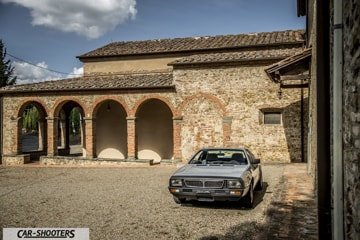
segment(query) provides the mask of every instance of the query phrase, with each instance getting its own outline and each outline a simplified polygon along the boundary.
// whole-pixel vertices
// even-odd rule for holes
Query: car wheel
[[[259,190],[258,191],[263,189],[263,178],[262,171],[260,171],[260,176],[257,184],[255,190]]]
[[[243,203],[247,208],[251,208],[253,207],[254,197],[253,184],[251,183],[249,187],[249,191],[248,192],[243,198]]]
[[[185,203],[185,199],[179,198],[175,196],[173,196],[173,198],[175,202],[175,203],[180,204]]]

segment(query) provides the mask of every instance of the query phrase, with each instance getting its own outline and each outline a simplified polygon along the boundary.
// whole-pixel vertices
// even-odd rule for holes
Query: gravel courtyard
[[[254,239],[257,233],[262,231],[266,211],[271,201],[281,187],[280,183],[285,166],[280,164],[263,165],[265,188],[259,192],[255,192],[255,205],[254,209],[249,210],[236,203],[205,203],[178,205],[173,200],[167,189],[169,176],[177,169],[173,167],[154,166],[145,168],[94,168],[84,167],[80,168],[50,167],[0,167],[0,236],[4,227],[34,227],[43,228],[47,227],[68,228],[90,228],[90,240],[105,239],[199,239],[203,240],[218,239]]]

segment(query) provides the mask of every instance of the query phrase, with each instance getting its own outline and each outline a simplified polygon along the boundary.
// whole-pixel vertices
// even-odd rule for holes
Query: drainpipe
[[[340,240],[344,239],[344,225],[343,192],[343,186],[344,182],[343,177],[343,158],[342,151],[343,147],[342,136],[342,82],[343,60],[343,41],[342,4],[342,0],[334,0],[334,15],[333,38],[333,111],[333,185],[333,217],[333,239]]]

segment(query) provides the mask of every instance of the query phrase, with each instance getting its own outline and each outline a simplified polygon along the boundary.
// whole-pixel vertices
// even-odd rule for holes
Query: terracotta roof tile
[[[201,63],[213,63],[232,62],[236,62],[257,60],[274,59],[285,58],[295,54],[303,49],[300,48],[293,48],[289,49],[278,49],[258,50],[235,52],[215,53],[209,54],[201,54],[193,55],[181,58],[174,61],[169,64],[170,65],[198,64]]]
[[[245,34],[229,35],[223,35],[208,37],[194,37],[186,38],[164,39],[140,41],[114,42],[79,56],[77,58],[97,57],[110,56],[133,55],[142,54],[165,53],[188,51],[211,50],[229,48],[249,47],[252,46],[267,45],[285,43],[295,43],[304,42],[304,30],[287,30],[285,31],[269,32]]]
[[[105,90],[112,89],[125,89],[148,88],[154,88],[173,87],[173,81],[171,73],[164,73],[158,74],[151,73],[153,74],[146,74],[106,75],[96,76],[96,75],[80,77],[81,78],[72,78],[60,80],[49,81],[30,84],[7,86],[0,89],[0,93],[19,92],[31,92],[54,91],[58,91],[91,90],[97,90],[101,89]]]
[[[311,59],[312,52],[312,48],[306,48],[308,49],[303,49],[303,50],[280,61],[266,68],[265,71],[268,75],[271,80],[275,82],[279,82],[280,79],[276,79],[275,77],[275,73],[278,72],[280,73],[282,70],[287,68],[290,66],[292,66],[298,70],[296,71],[308,71],[309,66],[309,62]],[[300,66],[302,61],[305,66],[305,67]]]

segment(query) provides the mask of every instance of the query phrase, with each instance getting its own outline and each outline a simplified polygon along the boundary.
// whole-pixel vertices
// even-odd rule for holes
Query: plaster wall
[[[84,62],[84,75],[107,73],[121,73],[133,72],[156,71],[171,71],[171,66],[166,65],[177,58],[153,58],[151,59],[132,59],[107,61],[93,62]]]

